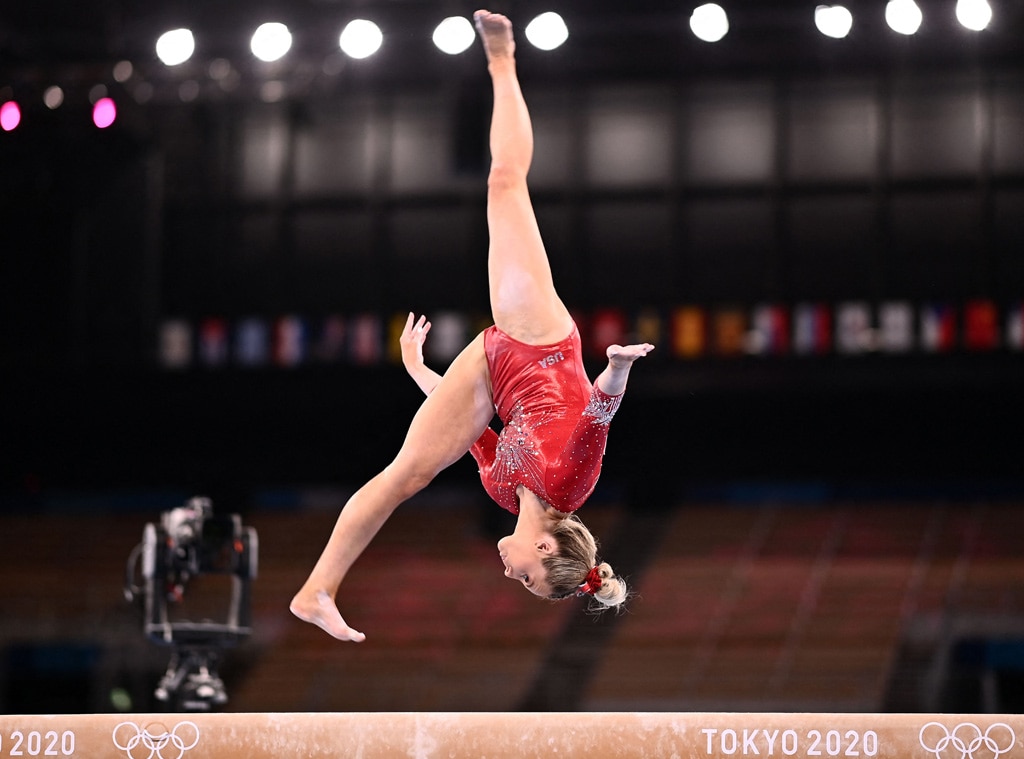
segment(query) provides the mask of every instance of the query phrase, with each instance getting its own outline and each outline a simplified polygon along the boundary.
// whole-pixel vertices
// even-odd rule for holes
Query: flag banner
[[[966,349],[973,351],[990,351],[999,347],[999,317],[996,305],[992,302],[987,300],[973,300],[965,304],[963,318],[963,342]]]
[[[389,319],[387,326],[387,335],[385,340],[384,351],[387,361],[393,364],[402,365],[402,352],[400,339],[410,312],[394,313]],[[414,319],[418,319],[419,315],[414,314]],[[428,340],[432,338],[428,335]]]
[[[637,314],[635,321],[635,340],[630,340],[630,342],[642,343],[648,343],[658,346],[662,344],[663,332],[663,324],[661,315],[655,309],[644,309]]]
[[[293,368],[303,363],[306,359],[307,343],[307,334],[305,322],[299,317],[294,315],[287,315],[278,319],[275,330],[274,360],[277,365],[286,368]]]
[[[383,357],[382,337],[383,333],[383,325],[380,317],[374,314],[366,313],[357,316],[350,321],[349,328],[349,351],[352,362],[358,365],[372,365],[379,364]]]
[[[191,365],[193,348],[192,330],[190,324],[184,320],[178,319],[169,319],[162,323],[160,330],[158,354],[160,363],[163,368],[178,370],[187,368]]]
[[[920,340],[922,349],[931,353],[947,352],[955,348],[956,336],[956,313],[954,308],[947,304],[927,304],[922,307],[920,315]]]
[[[696,306],[685,306],[675,309],[672,315],[672,354],[678,357],[690,359],[702,356],[707,351],[707,318],[703,309]]]
[[[800,355],[819,355],[829,353],[832,347],[832,324],[831,311],[827,305],[819,303],[800,303],[795,306],[793,316],[793,352]]]
[[[269,329],[265,320],[255,317],[250,317],[240,321],[236,326],[234,344],[234,359],[240,365],[246,367],[257,367],[266,365],[269,361],[270,347]]]
[[[883,302],[879,307],[879,331],[878,338],[880,351],[893,354],[912,352],[914,346],[914,311],[911,303],[900,301]]]
[[[344,318],[338,315],[329,315],[320,322],[316,339],[310,351],[312,357],[318,362],[331,364],[341,361],[344,356],[346,333],[346,326]]]
[[[594,358],[605,358],[608,345],[623,344],[627,343],[628,322],[624,312],[618,309],[601,309],[593,313],[591,320],[590,338],[588,342],[588,353]]]
[[[717,355],[730,357],[744,354],[747,350],[748,339],[747,330],[747,318],[745,313],[741,308],[723,307],[714,313],[714,350]]]
[[[211,317],[204,319],[200,326],[199,337],[199,356],[204,366],[211,367],[220,367],[226,364],[228,357],[228,329],[226,321],[220,318]]]
[[[447,311],[438,313],[435,319],[431,320],[432,327],[428,336],[425,348],[431,360],[442,363],[446,366],[463,350],[470,341],[469,330],[469,320],[465,315],[455,312]]]
[[[1024,304],[1020,303],[1015,303],[1008,308],[1006,318],[1006,334],[1005,341],[1006,345],[1010,350],[1017,351],[1024,350]]]
[[[790,349],[790,322],[789,313],[785,307],[779,305],[763,304],[754,308],[752,315],[752,326],[749,338],[748,351],[758,355],[783,355],[788,353]]]
[[[859,301],[842,303],[837,308],[836,348],[839,352],[845,354],[859,354],[872,350],[874,346],[874,336],[871,319],[871,310],[868,303]]]

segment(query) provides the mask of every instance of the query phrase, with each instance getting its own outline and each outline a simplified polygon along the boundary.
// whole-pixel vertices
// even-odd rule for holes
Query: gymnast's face
[[[532,539],[516,534],[502,538],[497,544],[500,557],[505,568],[504,576],[521,583],[533,594],[546,598],[550,593],[546,580],[546,571],[541,560],[553,553],[554,539],[549,533],[543,533]]]

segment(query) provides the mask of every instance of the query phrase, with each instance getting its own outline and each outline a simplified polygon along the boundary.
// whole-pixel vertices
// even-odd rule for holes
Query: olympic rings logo
[[[129,759],[181,759],[185,753],[198,744],[200,733],[198,726],[190,721],[179,722],[169,733],[164,726],[157,723],[162,730],[157,732],[151,732],[150,726],[143,728],[134,723],[125,721],[119,724],[113,730],[112,739],[115,746],[124,752]],[[169,748],[174,750],[165,752]]]
[[[926,750],[935,755],[936,759],[998,759],[1001,755],[1010,751],[1016,745],[1016,736],[1012,728],[1004,723],[993,723],[983,733],[980,727],[972,723],[960,723],[951,730],[937,722],[929,722],[920,729],[919,736],[920,745]]]

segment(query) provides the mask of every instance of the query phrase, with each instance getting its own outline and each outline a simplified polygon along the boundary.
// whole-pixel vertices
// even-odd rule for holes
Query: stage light
[[[156,52],[159,59],[167,66],[174,66],[185,62],[191,57],[195,49],[195,43],[193,35],[189,29],[180,28],[166,32],[159,37],[156,43]]]
[[[964,27],[973,31],[982,31],[987,27],[992,18],[992,8],[987,0],[958,0],[956,7],[956,15],[958,20]]]
[[[110,97],[105,97],[98,100],[93,107],[93,121],[96,127],[103,129],[107,128],[113,124],[116,119],[117,111],[114,101]]]
[[[459,16],[453,16],[445,19],[438,24],[433,33],[432,39],[436,47],[443,52],[452,55],[460,54],[471,46],[475,38],[475,33],[472,26],[467,18]]]
[[[21,119],[21,110],[17,103],[13,101],[6,101],[0,108],[0,127],[5,131],[12,131],[19,126]]]
[[[193,102],[199,97],[201,90],[199,83],[193,79],[189,79],[180,83],[178,89],[178,95],[180,102],[187,103]]]
[[[383,35],[379,27],[374,22],[363,19],[355,19],[348,23],[343,30],[339,38],[339,46],[344,53],[353,59],[364,59],[377,52],[383,43]]]
[[[696,8],[691,15],[689,22],[691,30],[696,37],[707,42],[718,42],[728,33],[729,25],[727,14],[721,6],[713,3],[707,3]]]
[[[553,50],[565,43],[569,35],[568,28],[560,15],[554,12],[546,12],[535,17],[526,27],[525,34],[529,42],[539,49],[547,51]]]
[[[125,83],[131,78],[134,72],[133,64],[127,60],[123,60],[114,65],[112,72],[113,78],[119,83]]]
[[[921,10],[914,0],[889,0],[885,13],[886,22],[894,32],[906,35],[913,35],[918,31],[923,19]]]
[[[60,107],[64,101],[64,93],[61,87],[55,85],[48,87],[44,92],[43,97],[43,101],[47,109],[54,110]]]
[[[841,5],[820,5],[816,7],[814,17],[816,26],[822,34],[837,39],[845,38],[849,33],[852,27],[853,19],[852,15],[848,9]]]
[[[287,26],[281,23],[272,22],[263,24],[257,28],[251,39],[250,46],[252,52],[260,61],[271,62],[279,60],[290,50],[292,42],[292,36]]]

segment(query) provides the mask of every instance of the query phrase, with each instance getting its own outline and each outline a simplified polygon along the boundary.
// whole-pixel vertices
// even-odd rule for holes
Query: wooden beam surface
[[[897,759],[1024,759],[1024,715],[765,713],[279,713],[181,714],[0,715],[0,757],[79,757],[86,759],[277,759],[300,757],[451,759],[519,759],[527,757],[605,759],[736,759],[743,756],[807,759],[846,757]]]

